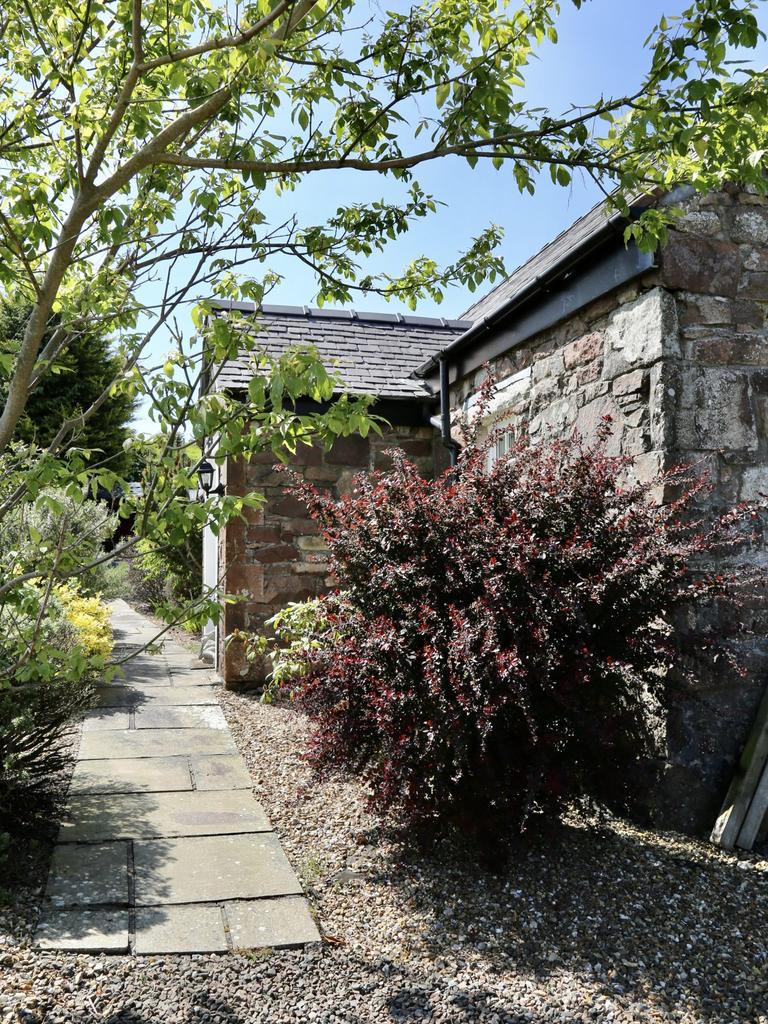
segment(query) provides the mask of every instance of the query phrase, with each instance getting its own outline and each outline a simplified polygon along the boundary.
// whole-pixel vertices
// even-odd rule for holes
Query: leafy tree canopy
[[[681,17],[660,20],[648,39],[649,70],[632,92],[561,111],[535,107],[526,92],[525,70],[543,42],[556,42],[559,0],[530,0],[517,6],[497,0],[420,0],[391,11],[351,0],[164,0],[38,0],[16,4],[0,17],[0,300],[20,299],[32,309],[13,357],[2,367],[7,397],[0,418],[0,455],[7,452],[29,401],[80,332],[118,338],[123,375],[115,390],[150,401],[161,433],[156,443],[136,441],[134,454],[145,467],[144,495],[126,498],[122,514],[136,514],[141,531],[161,543],[176,542],[208,520],[216,529],[243,507],[240,498],[182,503],[177,494],[194,485],[194,467],[214,435],[219,439],[218,457],[268,447],[283,455],[302,442],[371,427],[365,402],[344,399],[325,413],[296,416],[292,400],[302,396],[328,401],[335,383],[310,350],[266,363],[231,318],[215,317],[211,297],[260,301],[275,281],[269,260],[284,253],[315,269],[320,301],[346,302],[356,289],[415,302],[426,294],[438,299],[454,280],[473,287],[503,269],[495,253],[500,230],[489,225],[445,266],[419,255],[398,275],[367,275],[364,261],[435,209],[437,200],[425,192],[415,176],[420,165],[436,159],[489,160],[524,193],[533,193],[542,172],[566,187],[575,168],[592,175],[624,210],[630,197],[684,180],[703,190],[734,178],[762,188],[768,101],[767,76],[729,62],[731,47],[754,47],[760,37],[756,0],[693,0]],[[0,519],[20,501],[37,501],[53,486],[79,493],[93,482],[94,469],[73,446],[84,421],[64,418],[45,455],[32,463],[9,453]],[[198,401],[200,379],[212,381],[215,364],[246,345],[253,347],[260,376],[244,402],[212,390]],[[321,175],[341,196],[337,211],[324,223],[299,223],[289,194],[308,175]],[[365,203],[344,202],[343,181],[349,168],[370,175],[372,196]],[[648,213],[636,228],[642,244],[653,245],[663,234],[668,213]],[[23,565],[0,586],[0,602],[42,570]],[[266,191],[286,197],[286,217],[269,224],[264,211]],[[183,341],[188,305],[196,301],[195,323],[205,351]],[[378,198],[375,182],[385,174],[403,187],[397,202]],[[155,367],[142,356],[159,337],[168,341],[169,353]],[[116,481],[110,470],[94,474],[108,487]],[[59,571],[52,555],[45,571]]]

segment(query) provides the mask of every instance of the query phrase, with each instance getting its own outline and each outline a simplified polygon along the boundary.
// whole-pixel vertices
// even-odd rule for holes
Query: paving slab
[[[69,950],[87,953],[126,953],[129,946],[129,912],[127,908],[118,910],[108,909],[81,909],[61,910],[50,907],[44,907],[34,938],[34,945],[41,949]]]
[[[135,905],[178,904],[301,894],[301,885],[274,833],[241,835],[219,835],[194,838],[162,839],[159,852],[156,841],[136,841],[134,845]]]
[[[172,670],[171,674],[172,686],[208,686],[221,684],[221,679],[217,674],[209,669],[203,670]]]
[[[187,755],[180,756],[89,760],[76,762],[70,787],[70,794],[93,794],[184,791],[193,789],[189,768],[189,760]]]
[[[129,896],[128,875],[129,847],[127,841],[103,844],[71,845],[59,845],[55,848],[45,896],[54,907],[84,906],[98,904],[127,905]]]
[[[223,755],[191,755],[190,761],[196,789],[200,791],[210,791],[234,789],[253,789],[253,783],[245,763],[239,754]]]
[[[147,684],[111,684],[97,688],[97,702],[100,707],[113,708],[135,707],[147,705],[178,706],[218,705],[215,686],[151,686]]]
[[[196,668],[201,666],[201,662],[197,655],[197,649],[191,650],[169,643],[164,646],[163,653],[164,658],[172,665],[185,669]]]
[[[285,897],[274,899],[267,899],[250,902],[225,903],[225,912],[229,927],[233,949],[243,949],[302,945],[320,942],[320,934],[311,914],[306,899],[302,897]]]
[[[120,670],[114,677],[115,682],[131,685],[132,684],[143,683],[154,686],[171,685],[171,678],[170,673],[161,661],[159,665],[143,668],[134,662],[130,662],[120,666]]]
[[[135,950],[137,954],[195,953],[226,952],[228,947],[221,911],[217,905],[162,906],[136,909]]]
[[[135,721],[136,729],[175,729],[204,728],[216,730],[227,730],[228,726],[222,709],[218,706],[142,706],[136,710]]]
[[[271,827],[262,807],[248,790],[232,791],[80,795],[73,797],[63,816],[58,842],[102,842],[106,840],[227,834],[270,831]]]
[[[89,711],[84,717],[82,723],[82,729],[84,733],[114,730],[125,730],[129,728],[130,722],[130,715],[128,711],[117,708],[106,708]]]
[[[79,760],[163,756],[197,753],[213,754],[236,753],[236,748],[228,730],[202,729],[142,729],[85,734],[82,738],[79,753]]]

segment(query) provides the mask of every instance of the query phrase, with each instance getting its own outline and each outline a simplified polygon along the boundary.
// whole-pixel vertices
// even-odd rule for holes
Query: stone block
[[[696,324],[717,325],[726,325],[733,322],[733,300],[723,297],[685,293],[680,296],[681,312],[680,321],[682,325]]]
[[[274,455],[270,450],[247,457],[227,457],[223,464],[222,476],[225,486],[230,493],[245,494],[247,483],[247,472],[250,464],[273,464],[276,460]]]
[[[78,761],[75,766],[70,787],[70,794],[161,792],[192,790],[192,784],[186,754],[168,757],[148,757]]]
[[[403,451],[411,460],[431,457],[433,448],[431,439],[405,436],[407,437],[398,438],[394,443],[391,441],[382,445],[382,442],[388,442],[387,438],[380,439],[377,452],[377,457],[383,448],[387,448],[396,447]]]
[[[680,231],[697,235],[716,237],[722,234],[723,230],[719,212],[713,209],[708,210],[692,210],[688,212],[676,222],[676,228]]]
[[[227,592],[243,595],[257,601],[262,600],[264,583],[264,569],[262,565],[256,564],[248,564],[233,557],[228,563],[227,576]]]
[[[741,297],[737,297],[734,301],[734,308],[733,317],[734,321],[737,326],[750,326],[762,328],[766,323],[768,306],[765,301],[761,303],[757,301]]]
[[[768,498],[768,464],[763,463],[757,465],[745,467],[740,471],[740,486],[738,492],[738,500],[759,502]]]
[[[636,396],[647,389],[647,375],[643,370],[639,369],[620,376],[613,381],[612,386],[612,391],[614,396],[625,396],[629,395]]]
[[[287,541],[293,540],[297,536],[307,536],[319,533],[319,528],[318,524],[307,516],[304,518],[294,518],[284,519],[281,524],[282,532],[282,537]]]
[[[649,372],[648,397],[650,444],[651,449],[668,450],[674,446],[674,428],[676,397],[680,389],[680,370],[678,364],[664,360],[652,366]]]
[[[287,481],[285,475],[276,470],[274,467],[266,466],[249,466],[247,474],[248,489],[259,490],[263,490],[267,498],[271,490],[285,486]]]
[[[302,577],[294,573],[270,576],[265,585],[264,594],[265,603],[275,603],[283,605],[291,601],[302,601],[310,597],[316,596],[319,591],[306,577]],[[294,567],[297,571],[303,568],[303,563],[296,563]]]
[[[547,379],[558,378],[564,373],[565,366],[563,352],[557,351],[550,355],[538,357],[532,365],[531,377],[532,385]]]
[[[124,842],[101,844],[75,844],[57,845],[54,850],[45,896],[53,907],[71,907],[104,904],[127,905],[129,897],[128,876],[128,844]]]
[[[324,458],[324,451],[321,445],[311,445],[299,444],[295,453],[291,456],[290,461],[291,465],[302,467],[316,467],[322,465]]]
[[[301,886],[274,833],[238,835],[220,835],[134,843],[135,898],[137,906],[244,899],[301,893]]]
[[[274,500],[269,503],[268,511],[269,517],[276,516],[294,518],[299,518],[308,517],[306,504],[298,496],[283,493],[278,500]]]
[[[662,281],[666,287],[676,290],[734,297],[738,289],[741,266],[741,256],[737,245],[724,241],[685,235],[678,232],[671,232],[670,237],[661,254]]]
[[[732,241],[757,246],[765,246],[768,242],[768,211],[758,208],[750,207],[748,208],[735,208],[731,215],[731,229],[730,233]]]
[[[340,465],[365,468],[369,465],[370,455],[370,441],[357,435],[351,435],[347,437],[337,437],[330,449],[325,454],[325,463],[333,465]]]
[[[279,526],[251,526],[247,528],[245,540],[247,544],[252,546],[260,544],[273,544],[281,542],[281,530]]]
[[[731,453],[749,454],[756,451],[758,442],[750,397],[749,377],[747,373],[703,367],[686,367],[683,372],[676,418],[676,442],[679,450],[724,450]]]
[[[287,897],[279,899],[267,899],[251,902],[228,903],[224,906],[229,925],[232,943],[235,949],[294,946],[320,942],[320,934],[310,912],[308,902],[303,897]]]
[[[596,400],[605,396],[609,393],[609,382],[604,380],[592,382],[585,386],[582,393],[579,397],[579,404],[583,405]]]
[[[555,402],[565,397],[561,381],[554,379],[541,381],[530,389],[529,408],[531,418],[540,412],[545,412]]]
[[[756,271],[747,274],[740,290],[740,295],[745,298],[768,301],[768,271]]]
[[[62,950],[85,953],[127,953],[129,948],[128,910],[86,909],[63,910],[45,906],[36,929],[33,945],[38,949],[51,950]]]
[[[632,475],[634,480],[638,482],[645,483],[655,480],[666,470],[666,460],[665,453],[660,451],[648,451],[636,455],[632,464]]]
[[[334,483],[338,478],[340,470],[335,466],[321,465],[323,466],[311,467],[307,468],[304,475],[307,480],[314,482],[327,483]]]
[[[200,905],[137,907],[136,914],[135,950],[138,955],[161,954],[184,954],[226,952],[228,947],[221,910],[217,905]]]
[[[655,288],[642,294],[634,301],[624,306],[613,315],[605,331],[605,347],[603,369],[603,378],[610,379],[653,364],[664,357],[672,357],[679,354],[679,332],[676,303],[672,295],[661,288]]]
[[[255,560],[262,563],[278,563],[291,562],[296,560],[301,556],[298,550],[291,544],[282,543],[263,546],[255,550],[254,555]]]
[[[729,332],[711,333],[697,338],[691,342],[691,356],[697,362],[713,366],[732,366],[743,365],[768,366],[768,348],[762,335]]]
[[[592,362],[602,356],[604,340],[602,334],[597,332],[591,332],[567,345],[563,352],[564,368],[571,369]]]
[[[576,369],[575,374],[570,378],[574,383],[577,388],[581,388],[590,383],[599,379],[602,372],[602,360],[598,359]]]
[[[170,838],[181,836],[210,835],[270,831],[269,823],[261,806],[247,790],[239,791],[151,793],[85,796],[74,797],[66,809],[60,828],[60,842],[103,842],[120,839]]]
[[[646,429],[633,429],[611,396],[605,396],[587,404],[580,409],[576,421],[575,428],[588,443],[594,441],[600,428],[608,420],[612,431],[606,442],[606,453],[613,455],[623,454],[628,455],[635,455],[646,451],[649,446]],[[639,423],[645,423],[645,410],[640,410]]]
[[[572,429],[576,419],[577,411],[576,399],[573,396],[556,400],[544,407],[532,420],[530,426],[531,435],[537,435],[543,438],[561,437]]]
[[[296,542],[299,548],[305,552],[323,552],[327,551],[327,546],[325,540],[320,536],[298,537]]]

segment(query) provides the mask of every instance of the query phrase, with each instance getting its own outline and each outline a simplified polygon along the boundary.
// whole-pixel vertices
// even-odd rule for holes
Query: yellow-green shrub
[[[73,586],[62,585],[56,588],[56,593],[63,606],[67,620],[73,625],[77,632],[77,639],[87,657],[101,656],[106,658],[112,653],[113,639],[108,607],[97,597],[83,595]]]

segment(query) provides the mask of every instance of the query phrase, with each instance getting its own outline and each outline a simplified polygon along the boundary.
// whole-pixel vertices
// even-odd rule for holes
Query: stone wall
[[[285,491],[285,475],[275,472],[273,454],[267,452],[248,461],[229,460],[224,477],[230,494],[263,493],[266,503],[258,510],[246,510],[245,519],[230,523],[222,533],[219,546],[219,571],[226,569],[226,592],[244,598],[236,604],[225,606],[219,628],[219,670],[229,685],[260,682],[259,666],[248,666],[238,643],[226,646],[224,640],[235,628],[264,633],[264,622],[289,602],[305,600],[325,592],[334,583],[328,573],[325,547],[302,502]],[[338,438],[331,449],[301,446],[291,466],[319,487],[337,496],[350,490],[354,476],[362,471],[387,468],[391,463],[384,451],[392,446],[401,448],[426,476],[433,474],[435,465],[445,465],[445,456],[436,431],[430,426],[394,427],[380,436]]]
[[[643,479],[680,460],[698,462],[710,475],[715,489],[709,500],[714,510],[768,493],[768,209],[764,199],[734,190],[686,201],[686,213],[659,256],[657,267],[495,360],[490,369],[498,381],[530,366],[529,386],[515,389],[513,400],[494,415],[527,424],[534,442],[578,432],[589,439],[606,414],[614,421],[610,449],[635,456],[635,473]],[[724,669],[699,674],[699,686],[676,699],[668,720],[666,772],[654,809],[660,823],[687,830],[705,830],[712,825],[768,676],[768,645],[758,641],[739,651],[748,671],[746,679]],[[486,371],[480,370],[452,386],[452,404],[456,410],[476,391]],[[765,561],[765,551],[749,551],[749,561]]]
[[[607,414],[614,421],[610,449],[635,455],[643,472],[654,473],[668,439],[665,415],[665,354],[677,344],[677,314],[674,299],[660,285],[656,270],[591,304],[570,319],[560,323],[496,359],[489,367],[497,381],[530,367],[529,386],[516,388],[513,400],[496,411],[494,418],[527,425],[533,442],[541,442],[578,431],[586,438],[591,437]],[[487,371],[482,369],[452,387],[452,406],[456,409],[478,389]]]
[[[669,354],[666,367],[666,415],[669,426],[667,446],[670,460],[698,463],[716,485],[709,500],[713,513],[743,500],[759,500],[768,490],[768,206],[763,198],[733,189],[688,201],[687,212],[660,256],[660,280],[675,302],[679,326],[678,345]],[[748,672],[744,679],[723,666],[699,673],[697,691],[683,696],[674,707],[668,725],[669,763],[661,810],[666,821],[682,818],[680,825],[694,830],[713,822],[768,678],[768,619],[756,604],[748,613],[761,634],[755,642],[740,645],[739,655]],[[744,556],[751,563],[766,563],[766,549],[751,550]]]

